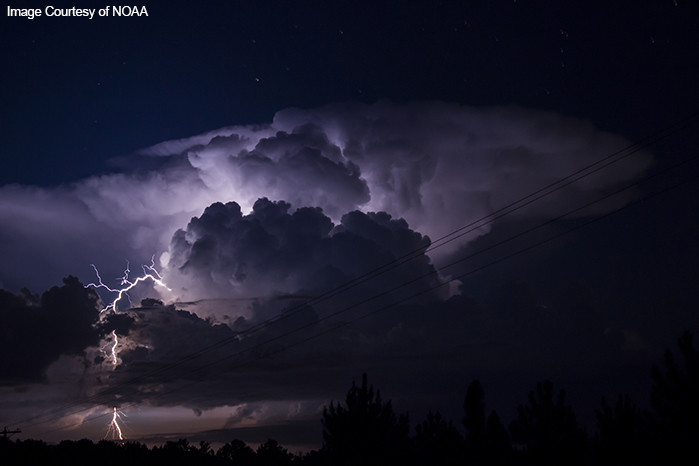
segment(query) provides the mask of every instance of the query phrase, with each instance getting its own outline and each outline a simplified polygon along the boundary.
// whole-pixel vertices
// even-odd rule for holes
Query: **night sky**
[[[96,3],[19,1],[2,4],[0,107],[0,425],[22,429],[21,437],[54,440],[104,437],[115,407],[122,412],[125,437],[154,444],[183,437],[215,443],[240,438],[254,445],[272,437],[293,451],[320,446],[322,406],[341,399],[362,373],[415,424],[434,409],[459,424],[467,385],[478,378],[485,389],[486,404],[508,422],[537,382],[548,378],[561,388],[591,430],[600,399],[627,392],[641,407],[649,404],[650,368],[686,329],[699,336],[697,269],[699,263],[698,58],[699,5],[693,1],[611,2],[575,7],[563,2],[495,1],[398,2],[146,1],[147,17],[8,17],[9,8],[102,8]],[[127,268],[130,283],[147,272],[163,281],[140,281],[114,309],[105,309],[116,297]]]

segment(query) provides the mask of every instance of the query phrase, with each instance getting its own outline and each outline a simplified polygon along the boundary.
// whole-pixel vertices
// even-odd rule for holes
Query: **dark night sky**
[[[586,422],[601,397],[629,391],[639,404],[646,404],[650,367],[684,330],[698,331],[696,288],[699,224],[696,108],[699,6],[692,1],[603,2],[574,6],[561,2],[498,1],[388,2],[205,1],[146,1],[148,17],[22,18],[1,15],[2,81],[0,88],[0,280],[3,353],[22,347],[26,362],[0,357],[0,421],[47,440],[103,435],[113,405],[130,415],[129,437],[156,441],[178,433],[224,442],[237,436],[254,443],[271,436],[299,448],[320,443],[319,411],[331,399],[338,400],[362,372],[417,423],[428,409],[439,409],[458,423],[465,388],[474,377],[483,380],[487,401],[508,420],[536,381],[547,377],[567,390]],[[655,140],[641,152],[451,245],[423,255],[412,267],[368,282],[348,295],[338,296],[214,352],[207,352],[158,379],[157,368],[295,306],[279,296],[314,296],[417,247],[492,211],[648,136]],[[39,304],[18,293],[23,286],[40,295],[72,273],[84,284],[94,280],[93,262],[111,287],[129,259],[134,278],[153,253],[171,292],[149,286],[133,294],[134,302],[151,294],[174,306],[122,312],[95,323],[95,305],[78,285],[44,295]],[[478,250],[479,256],[415,284],[428,287],[483,265],[490,266],[455,283],[450,298],[436,291],[333,331],[329,314]],[[497,248],[489,247],[654,173],[656,177],[583,213],[559,220]],[[113,369],[100,349],[112,344],[112,329],[122,336],[120,365]],[[591,220],[591,224],[496,265],[490,263]],[[95,7],[77,2],[10,1],[9,7]],[[290,346],[278,352],[268,340],[314,321],[318,323],[277,343]],[[274,354],[244,362],[253,343]],[[49,418],[29,421],[38,411],[64,407]],[[395,291],[376,306],[401,301],[405,291]],[[366,310],[351,309],[338,319],[353,320]],[[196,370],[228,357],[217,369]],[[293,343],[328,330],[305,344]]]

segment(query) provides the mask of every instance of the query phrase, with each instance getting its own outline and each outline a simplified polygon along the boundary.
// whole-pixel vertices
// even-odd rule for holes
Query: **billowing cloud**
[[[284,201],[273,202],[263,198],[254,203],[252,212],[244,216],[236,203],[215,203],[174,235],[167,281],[177,294],[187,294],[177,287],[191,286],[208,294],[234,295],[234,303],[242,296],[253,295],[247,307],[220,309],[224,299],[216,300],[210,315],[195,302],[181,303],[196,312],[189,312],[153,299],[144,300],[141,306],[107,317],[104,326],[114,329],[119,337],[118,364],[110,369],[103,354],[94,349],[93,367],[107,385],[99,400],[105,404],[148,401],[154,404],[187,406],[193,409],[208,409],[225,404],[295,399],[302,396],[322,396],[323,389],[308,390],[305,375],[322,368],[344,374],[348,355],[369,360],[377,351],[387,354],[404,346],[406,335],[417,331],[411,322],[408,332],[403,326],[423,310],[413,302],[411,306],[400,306],[388,312],[376,312],[417,290],[424,291],[421,302],[438,303],[441,299],[435,288],[441,281],[427,256],[419,254],[408,264],[329,299],[314,299],[372,267],[392,262],[402,250],[424,251],[430,244],[426,237],[409,229],[406,221],[393,219],[386,213],[349,212],[337,226],[317,208],[304,207],[290,211],[290,205]],[[297,343],[311,339],[314,344],[296,349]],[[403,290],[395,286],[404,283],[411,285]],[[235,393],[227,393],[229,386],[236,386]],[[288,375],[268,385],[282,373]],[[268,297],[254,298],[261,293]]]
[[[403,218],[415,230],[434,239],[628,145],[623,138],[597,130],[591,124],[553,113],[516,108],[476,108],[437,102],[426,102],[398,105],[384,102],[375,104],[335,104],[313,110],[289,109],[278,112],[270,124],[228,127],[194,137],[160,143],[131,156],[118,160],[119,172],[97,176],[67,186],[44,188],[11,185],[0,187],[0,254],[16,267],[1,270],[0,282],[12,290],[26,285],[47,288],[69,272],[86,281],[91,278],[90,262],[116,276],[125,259],[145,261],[152,255],[167,251],[173,233],[214,202],[236,202],[246,214],[257,199],[285,200],[293,207],[318,207],[335,223],[348,211],[386,212],[396,219]],[[560,214],[582,200],[639,176],[651,162],[648,154],[636,154],[624,162],[616,164],[518,212],[520,216],[540,218]],[[615,206],[605,205],[592,214]],[[487,227],[470,236],[484,234]],[[618,198],[617,205],[629,199]]]
[[[386,212],[372,213],[350,212],[342,216],[340,223],[336,225],[318,208],[302,207],[290,212],[291,205],[283,201],[274,202],[264,198],[255,201],[251,213],[243,215],[240,206],[235,202],[211,204],[202,215],[191,220],[185,230],[178,230],[173,236],[166,280],[176,295],[187,297],[188,290],[195,289],[198,296],[225,297],[283,296],[291,294],[316,295],[335,288],[371,270],[390,263],[407,252],[426,250],[430,243],[428,238],[410,229],[404,220],[391,218]],[[424,280],[428,285],[437,281],[436,272],[425,255],[391,273],[390,281],[382,277],[371,281],[373,291],[385,289],[421,276],[427,276]]]
[[[418,328],[426,310],[416,303],[382,309],[416,290],[429,290],[441,282],[427,255],[418,255],[410,264],[325,301],[312,299],[363,272],[366,265],[372,267],[392,262],[403,250],[424,251],[429,245],[429,239],[411,230],[406,222],[384,213],[349,212],[336,226],[320,209],[305,207],[292,210],[289,203],[259,199],[249,214],[243,215],[237,203],[213,204],[173,236],[168,282],[174,288],[183,282],[201,289],[235,291],[238,287],[254,295],[265,290],[268,298],[256,298],[244,309],[227,309],[231,316],[222,316],[220,309],[206,318],[153,299],[144,299],[140,305],[120,312],[100,314],[96,294],[71,277],[63,289],[52,289],[41,298],[47,311],[64,305],[66,311],[41,320],[35,318],[31,331],[12,321],[28,317],[19,307],[39,298],[16,296],[4,291],[2,296],[16,305],[6,307],[7,332],[25,339],[26,352],[33,355],[33,345],[43,347],[47,357],[32,370],[39,375],[62,354],[76,358],[64,362],[71,371],[82,364],[81,392],[70,395],[80,402],[112,406],[144,402],[152,406],[183,406],[199,412],[222,406],[242,406],[252,402],[257,406],[249,415],[265,418],[270,403],[288,402],[299,406],[296,415],[303,419],[316,414],[327,394],[327,384],[345,384],[346,373],[373,361],[376,354],[396,357],[407,344],[424,344],[426,336]],[[441,301],[438,291],[424,293],[421,302],[436,305]],[[327,381],[309,389],[308,380],[320,370]],[[15,375],[9,357],[0,370],[9,377]],[[52,305],[54,294],[79,297]],[[399,283],[410,283],[410,288],[384,293]],[[182,303],[196,310],[197,303]],[[71,345],[54,345],[54,339]],[[73,312],[86,318],[70,318]],[[379,300],[367,299],[379,294]]]
[[[9,289],[45,289],[70,272],[86,283],[95,280],[91,262],[99,268],[103,280],[112,284],[122,276],[126,260],[148,262],[153,255],[171,291],[148,285],[131,293],[134,308],[100,317],[97,296],[74,278],[38,298],[29,292],[0,292],[8,355],[13,343],[33,357],[23,366],[9,356],[2,360],[3,394],[11,411],[25,395],[10,391],[11,384],[40,381],[67,387],[60,401],[103,407],[138,405],[154,411],[180,405],[191,418],[207,418],[213,410],[231,409],[214,428],[247,428],[270,420],[283,424],[316,418],[323,403],[346,388],[349,374],[380,374],[377,384],[401,393],[401,386],[412,386],[407,405],[421,410],[420,401],[463,396],[453,374],[486,370],[501,375],[523,370],[531,374],[572,363],[603,373],[608,367],[597,363],[621,360],[620,344],[590,306],[578,309],[541,305],[517,287],[505,286],[485,305],[434,287],[445,282],[425,249],[437,238],[628,145],[623,138],[599,131],[587,123],[551,113],[515,108],[474,108],[435,102],[407,104],[337,104],[311,110],[289,109],[278,112],[270,124],[230,127],[185,139],[163,142],[117,161],[120,172],[95,176],[67,186],[43,188],[12,185],[0,187],[0,253],[4,259],[0,280]],[[638,177],[652,163],[649,154],[637,154],[516,213],[517,219],[531,221],[554,217]],[[410,263],[345,292],[319,300],[327,291],[411,251],[420,251]],[[628,201],[629,196],[585,212],[589,215],[605,212]],[[456,249],[489,232],[483,227],[451,248]],[[545,342],[565,341],[567,347],[552,354]],[[39,400],[45,388],[35,384],[27,393]],[[578,351],[592,341],[598,352]],[[299,407],[285,418],[283,406]],[[112,346],[119,352],[115,365],[110,353]],[[405,299],[427,289],[419,299]]]

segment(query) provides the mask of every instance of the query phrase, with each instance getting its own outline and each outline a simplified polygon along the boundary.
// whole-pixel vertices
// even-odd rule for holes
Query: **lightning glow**
[[[111,354],[113,366],[116,367],[118,363],[117,350],[118,343],[118,339],[115,330],[114,331],[113,329],[112,334],[114,338],[114,342],[113,345],[111,349]]]
[[[128,260],[123,275],[120,279],[121,288],[117,289],[112,288],[105,284],[102,279],[96,266],[91,264],[97,278],[97,283],[93,282],[86,285],[85,288],[92,287],[96,289],[102,288],[111,293],[116,293],[117,295],[115,299],[101,310],[100,315],[109,311],[118,312],[118,304],[125,296],[131,306],[131,301],[128,292],[140,283],[149,279],[159,286],[171,291],[169,287],[164,283],[161,275],[155,267],[154,258],[153,254],[150,265],[142,265],[143,275],[138,277],[134,281],[128,277],[131,272]],[[123,413],[119,411],[114,406],[113,414],[104,438],[109,439],[123,441],[124,436],[119,422]],[[116,368],[119,363],[118,351],[119,341],[116,330],[112,330],[113,341],[109,353],[113,367]],[[105,349],[108,345],[105,345],[102,350],[106,353]]]
[[[141,282],[151,279],[155,284],[164,288],[169,291],[172,291],[163,281],[161,276],[155,267],[154,258],[154,254],[151,258],[151,265],[142,265],[143,275],[132,281],[129,279],[130,269],[128,261],[124,274],[120,279],[120,285],[123,287],[119,289],[113,289],[104,284],[97,268],[94,264],[90,264],[94,270],[98,280],[97,283],[89,283],[84,287],[102,288],[111,293],[117,293],[117,297],[100,311],[102,313],[109,311],[118,312],[117,304],[125,296],[131,305],[128,292]]]
[[[113,416],[111,421],[108,425],[108,429],[105,435],[104,439],[108,439],[111,437],[112,440],[117,440],[123,441],[124,437],[120,426],[118,422],[121,418],[122,413],[118,411],[115,406],[113,409]]]
[[[111,293],[117,293],[117,297],[100,311],[101,316],[100,320],[103,321],[107,312],[118,312],[118,303],[125,297],[129,301],[129,305],[132,305],[128,292],[140,283],[149,279],[153,281],[156,285],[160,286],[169,291],[172,291],[163,281],[162,277],[155,267],[154,258],[153,254],[150,265],[142,265],[143,275],[133,280],[128,277],[131,272],[129,262],[127,261],[123,276],[119,279],[121,288],[116,289],[110,287],[104,283],[96,266],[91,264],[97,278],[97,283],[93,282],[85,285],[85,288],[92,287],[96,289],[102,288]],[[116,368],[119,363],[118,352],[119,341],[115,330],[112,330],[111,334],[113,338],[111,348],[107,351],[108,343],[102,347],[102,351],[111,359],[113,368]]]

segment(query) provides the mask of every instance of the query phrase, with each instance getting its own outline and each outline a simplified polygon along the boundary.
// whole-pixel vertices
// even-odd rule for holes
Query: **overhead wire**
[[[497,220],[540,200],[574,183],[630,156],[649,146],[662,140],[674,134],[692,122],[699,114],[695,113],[641,140],[611,154],[531,193],[432,241],[427,248],[421,247],[410,251],[386,263],[341,284],[334,288],[296,306],[287,309],[284,313],[258,323],[241,332],[245,334],[266,328],[271,324],[295,316],[295,310],[319,303],[343,293],[378,276],[382,275],[429,252],[439,248],[481,228],[492,223]],[[220,343],[226,345],[226,341],[215,343],[208,348],[216,349]]]
[[[665,193],[699,178],[699,173],[694,176],[664,187],[654,193],[630,203],[615,210],[583,222],[547,238],[528,245],[495,260],[450,278],[434,286],[431,286],[350,319],[339,322],[319,332],[247,360],[242,361],[228,369],[243,367],[262,358],[266,358],[283,352],[293,347],[298,346],[349,325],[386,310],[406,303],[471,275],[532,250],[577,230],[584,228],[643,202],[651,198]],[[619,189],[600,198],[580,206],[556,218],[534,227],[521,232],[514,236],[497,243],[493,247],[510,241],[601,202],[651,179],[699,158],[699,154],[681,162],[660,173],[648,177]],[[203,369],[220,364],[225,361],[293,334],[314,326],[318,323],[329,319],[375,299],[372,297],[300,327],[217,360],[208,363],[198,369]],[[160,393],[161,397],[201,383],[201,380],[195,380]],[[433,272],[397,286],[386,292],[391,292],[409,285],[435,272]],[[464,261],[474,255],[460,259],[440,268],[441,271]],[[112,414],[108,412],[89,419],[90,422],[96,419]],[[136,406],[140,402],[128,402],[125,406]],[[85,408],[68,414],[75,414],[92,408]],[[44,432],[45,433],[65,429],[60,428]]]
[[[574,172],[559,180],[544,187],[450,233],[439,238],[435,242],[443,241],[430,249],[435,249],[453,240],[536,201],[582,178],[590,175],[639,151],[649,145],[668,137],[690,123],[699,113],[697,113],[668,126],[636,143],[632,144]],[[287,310],[282,314],[266,320],[243,331],[187,355],[151,371],[122,382],[124,384],[130,384],[146,377],[156,375],[167,371],[201,355],[238,340],[241,336],[269,326],[292,316],[306,308],[326,300],[387,272],[421,255],[425,251],[423,247],[409,252],[398,258],[341,285],[311,301],[302,303]],[[78,404],[77,402],[57,409],[65,409]],[[481,224],[487,218],[492,218],[489,222]]]
[[[115,390],[144,379],[167,371],[201,355],[236,341],[242,336],[264,328],[290,317],[307,308],[322,302],[398,267],[429,251],[436,249],[458,238],[543,198],[581,179],[599,171],[641,150],[646,147],[670,136],[689,124],[699,114],[694,114],[653,134],[570,174],[565,177],[538,190],[437,239],[427,248],[420,248],[409,252],[383,265],[353,279],[313,299],[286,310],[282,314],[262,322],[246,330],[189,354],[174,361],[144,374],[140,374],[114,385],[106,391],[52,410],[63,414],[72,407],[94,402]],[[403,287],[425,278],[421,276],[408,282],[375,295],[290,332],[292,334],[380,297],[388,295]],[[439,272],[494,248],[561,218],[560,216],[538,226],[490,246],[482,251],[478,251],[438,269],[428,275]],[[247,352],[290,334],[284,334],[240,351]],[[591,203],[598,202],[629,188],[628,186]],[[24,420],[21,424],[46,417],[45,414]],[[48,420],[27,425],[32,426],[49,422]],[[574,212],[590,206],[586,205],[574,210]],[[224,359],[229,359],[240,353],[235,353]],[[454,282],[454,277],[445,283]],[[639,182],[648,181],[646,177]],[[82,409],[75,412],[81,412],[87,409]],[[568,211],[564,216],[572,214]]]
[[[550,195],[572,184],[636,153],[650,145],[658,142],[672,135],[688,124],[699,115],[698,113],[679,121],[641,140],[611,154],[531,193],[434,240],[427,248],[422,247],[410,251],[382,265],[343,283],[334,288],[295,306],[290,307],[280,314],[251,326],[239,332],[234,336],[214,343],[182,358],[183,362],[206,352],[214,350],[231,342],[239,337],[266,328],[270,325],[292,317],[308,306],[316,305],[388,272],[425,254],[441,247],[467,234],[475,231],[491,223]],[[167,366],[162,369],[167,371]],[[179,362],[175,361],[174,366]]]

